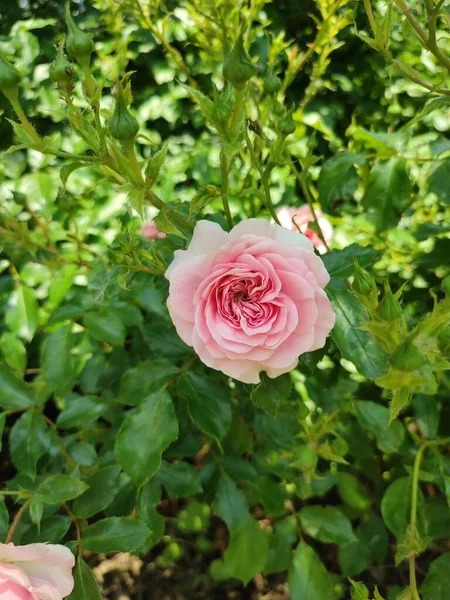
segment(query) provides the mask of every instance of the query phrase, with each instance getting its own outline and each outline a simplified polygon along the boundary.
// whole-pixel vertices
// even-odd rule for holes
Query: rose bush
[[[42,544],[32,544],[25,546],[18,546],[10,544],[0,544],[0,599],[5,600],[61,600],[66,597],[72,592],[74,585],[72,570],[75,564],[75,559],[71,551],[62,545]]]
[[[295,600],[448,600],[450,382],[449,167],[448,64],[444,47],[448,17],[443,3],[348,1],[185,0],[166,2],[87,0],[64,7],[60,2],[2,2],[0,25],[0,465],[0,596],[2,600],[62,600],[82,600],[163,598],[291,598]]]
[[[227,233],[217,224],[206,221],[198,221],[191,242],[187,250],[177,250],[173,261],[165,275],[170,283],[168,307],[180,337],[195,350],[205,364],[245,383],[259,383],[261,370],[274,378],[295,368],[300,354],[322,348],[335,320],[331,305],[323,289],[329,281],[329,276],[321,260],[314,253],[312,244],[306,237],[260,219],[250,219],[242,222]]]

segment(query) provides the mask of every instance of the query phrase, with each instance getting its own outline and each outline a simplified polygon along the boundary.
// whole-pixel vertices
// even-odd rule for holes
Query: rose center
[[[238,302],[246,300],[248,297],[248,296],[247,292],[241,290],[236,292],[233,297],[236,302]]]

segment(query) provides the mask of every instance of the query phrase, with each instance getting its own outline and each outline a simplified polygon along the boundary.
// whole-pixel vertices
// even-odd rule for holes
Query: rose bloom
[[[167,234],[159,230],[155,223],[152,221],[143,225],[141,231],[141,235],[146,238],[151,240],[156,239],[164,239]]]
[[[321,255],[328,251],[323,241],[317,233],[307,226],[314,221],[314,216],[309,205],[305,204],[298,208],[290,206],[283,206],[276,211],[280,224],[287,229],[298,232],[298,228],[309,239]],[[321,209],[315,209],[316,214],[320,228],[327,243],[329,245],[332,239],[333,233],[333,228],[329,221],[323,215]],[[295,220],[296,226],[293,221],[293,217]]]
[[[74,556],[69,549],[61,545],[49,545],[40,543],[21,546],[0,543],[0,600],[61,600],[66,597],[72,592],[74,585],[72,572],[75,562]]]
[[[323,289],[330,279],[321,259],[314,252],[312,242],[303,235],[260,219],[250,219],[242,222],[227,233],[217,224],[204,220],[197,222],[192,240],[187,250],[177,250],[172,263],[165,274],[170,283],[168,306],[170,314],[180,337],[193,348],[205,364],[245,383],[259,383],[261,370],[274,378],[295,368],[299,355],[323,347],[335,320],[331,305]]]

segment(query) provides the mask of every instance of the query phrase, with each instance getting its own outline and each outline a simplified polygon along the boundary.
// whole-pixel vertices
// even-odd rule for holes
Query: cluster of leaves
[[[255,575],[283,574],[294,600],[337,600],[351,589],[354,598],[418,598],[415,565],[418,554],[427,573],[420,590],[422,600],[444,600],[450,557],[444,542],[450,536],[448,426],[449,295],[444,296],[440,283],[448,273],[449,237],[449,124],[444,93],[417,118],[411,111],[411,81],[401,78],[387,84],[383,93],[395,98],[396,111],[384,112],[393,123],[389,131],[370,126],[383,121],[359,109],[344,128],[338,123],[341,110],[329,92],[347,88],[332,60],[343,51],[341,39],[358,39],[351,23],[360,18],[347,3],[317,0],[304,32],[317,21],[316,36],[308,47],[293,45],[284,30],[278,33],[264,13],[274,8],[262,1],[184,1],[171,14],[158,2],[95,0],[90,26],[99,18],[109,34],[96,42],[94,62],[78,61],[70,85],[52,82],[49,63],[39,63],[39,33],[56,24],[52,18],[16,22],[0,47],[22,73],[22,102],[34,118],[19,123],[5,103],[8,117],[14,121],[15,144],[4,153],[0,169],[2,273],[0,279],[1,340],[0,395],[4,480],[0,505],[0,535],[17,543],[65,542],[78,554],[74,600],[100,597],[100,591],[82,553],[133,552],[151,557],[162,568],[179,563],[192,545],[206,566],[202,584],[207,590],[230,578],[248,585]],[[325,349],[302,357],[297,370],[274,381],[266,378],[253,388],[206,369],[176,334],[166,309],[167,283],[162,276],[176,248],[184,247],[199,213],[224,224],[222,201],[229,220],[254,216],[269,218],[277,205],[319,204],[335,225],[334,249],[323,256],[332,280],[327,289],[338,320]],[[374,65],[380,52],[418,53],[403,23],[406,17],[391,4],[381,23],[386,36],[369,40]],[[254,72],[241,94],[232,81],[224,85],[222,67],[240,34]],[[137,233],[150,204],[158,209],[157,224],[168,237],[151,243]],[[117,129],[118,110],[130,129],[136,114],[139,149]],[[130,71],[142,69],[152,55],[150,84],[139,74],[133,77],[134,106],[131,110]],[[438,85],[440,64],[427,80]],[[217,538],[224,523],[227,530],[225,543]],[[413,353],[416,363],[401,361]]]

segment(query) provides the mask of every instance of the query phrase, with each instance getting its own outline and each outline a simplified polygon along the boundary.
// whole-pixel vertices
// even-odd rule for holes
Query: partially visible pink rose
[[[0,544],[0,600],[61,600],[67,597],[72,592],[74,585],[72,570],[75,564],[75,559],[69,549],[61,545],[49,545],[40,543],[23,546],[17,546],[11,544]]]
[[[260,219],[250,219],[242,222],[227,233],[217,224],[204,220],[197,222],[192,240],[187,250],[177,250],[173,261],[165,274],[170,283],[168,307],[179,336],[195,350],[205,364],[245,383],[256,383],[260,381],[260,372],[264,371],[273,378],[290,371],[297,365],[299,355],[322,347],[336,320],[331,305],[323,289],[329,281],[329,276],[321,259],[314,253],[312,243],[304,236]]]
[[[156,225],[153,221],[143,224],[141,231],[141,235],[146,238],[151,240],[154,239],[164,239],[167,234],[159,230]]]
[[[320,254],[324,254],[327,250],[323,241],[317,233],[312,229],[308,227],[310,223],[314,222],[314,216],[309,205],[305,204],[298,208],[290,206],[283,206],[276,211],[279,220],[282,226],[294,231],[298,232],[298,228],[305,236],[309,238]],[[315,209],[316,214],[320,228],[327,244],[329,245],[332,239],[333,233],[333,228],[329,221],[323,215],[321,209]],[[293,222],[293,217],[298,227]]]

